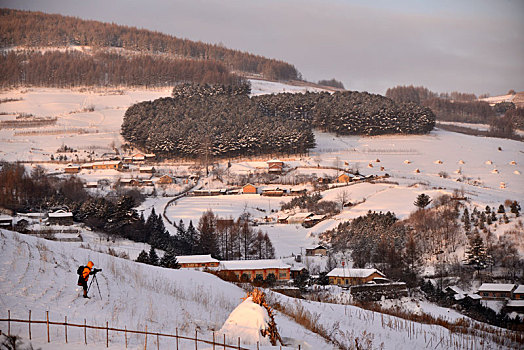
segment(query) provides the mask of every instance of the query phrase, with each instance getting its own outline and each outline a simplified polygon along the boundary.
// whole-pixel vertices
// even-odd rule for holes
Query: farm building
[[[219,266],[219,260],[212,258],[211,255],[187,255],[183,256],[176,256],[177,260],[181,267],[182,268],[215,268]]]
[[[96,182],[89,182],[85,183],[84,187],[87,188],[97,188],[98,186],[98,182],[94,181]]]
[[[348,174],[344,173],[340,175],[339,175],[336,180],[337,183],[348,183],[352,181],[354,177],[352,174]]]
[[[305,219],[303,225],[304,227],[309,228],[314,226],[318,223],[325,219],[327,217],[324,215],[314,215]]]
[[[289,190],[289,194],[292,195],[302,195],[307,193],[307,189],[303,188],[293,188]]]
[[[70,174],[75,174],[80,172],[81,168],[81,166],[77,165],[69,164],[64,168],[64,172]]]
[[[288,222],[289,215],[285,214],[285,215],[278,216],[277,219],[277,223],[285,224],[289,223]]]
[[[364,284],[371,281],[375,278],[383,278],[386,276],[376,269],[366,269],[344,268],[335,268],[327,274],[329,279],[329,283],[335,285],[357,285]]]
[[[482,298],[484,300],[498,300],[511,299],[513,291],[517,288],[514,284],[506,284],[488,283],[484,283],[478,288],[478,293]]]
[[[320,245],[314,248],[306,248],[306,256],[326,256],[327,254],[327,248],[326,248],[323,246]]]
[[[267,161],[268,167],[268,172],[271,173],[278,173],[278,174],[282,173],[284,165],[284,162],[280,160],[276,159],[271,160]]]
[[[283,189],[281,189],[277,187],[278,188],[270,188],[262,190],[261,196],[269,196],[278,197],[282,196],[287,192]]]
[[[139,186],[142,184],[140,179],[120,179],[120,186]]]
[[[308,271],[306,267],[304,265],[300,264],[295,264],[297,265],[294,265],[290,268],[291,278],[294,279],[298,277],[299,275],[303,274],[308,273]]]
[[[96,170],[97,169],[112,169],[121,170],[122,168],[122,162],[120,161],[97,161],[99,162],[94,162],[92,168]]]
[[[274,274],[276,281],[286,281],[290,279],[290,266],[277,259],[266,259],[264,260],[245,260],[225,261],[221,261],[218,268],[219,273],[225,276],[234,277],[238,279],[247,279],[253,281],[256,277],[266,279],[270,274]]]
[[[81,169],[93,169],[93,163],[85,163],[81,165]]]
[[[250,184],[245,184],[242,189],[242,193],[247,194],[257,194],[257,187],[254,186]]]
[[[155,172],[155,168],[152,166],[146,166],[142,167],[139,167],[139,172],[142,173],[153,173]]]
[[[48,213],[48,223],[52,225],[72,225],[73,223],[73,216],[72,212],[67,212],[63,210],[59,210],[57,211],[52,213]]]
[[[131,159],[132,157],[133,162],[140,162],[145,161],[145,154],[139,153],[137,153],[133,155],[132,155]]]
[[[168,175],[163,175],[155,182],[158,184],[172,184],[174,181],[172,177]]]
[[[307,213],[298,213],[288,217],[287,222],[290,224],[301,224],[309,217],[313,216],[314,214],[310,212],[305,212]]]

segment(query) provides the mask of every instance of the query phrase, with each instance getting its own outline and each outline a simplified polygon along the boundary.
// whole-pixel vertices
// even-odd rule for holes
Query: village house
[[[287,224],[288,222],[289,215],[285,214],[284,215],[278,216],[277,219],[277,223],[283,224]]]
[[[152,153],[148,153],[144,154],[144,156],[146,161],[152,161],[156,159],[156,154]]]
[[[516,289],[513,292],[513,299],[518,300],[524,300],[524,285],[518,285]]]
[[[120,182],[120,186],[139,186],[142,184],[141,180],[137,179],[120,179],[119,184]]]
[[[80,172],[81,168],[81,166],[77,165],[69,164],[64,168],[64,172],[70,174],[75,174]]]
[[[257,194],[257,187],[254,186],[250,184],[247,184],[242,187],[242,193],[245,194]]]
[[[186,255],[184,256],[177,256],[176,258],[182,269],[183,268],[190,268],[194,269],[203,268],[217,268],[219,265],[219,260],[212,258],[211,255]]]
[[[121,170],[122,168],[122,162],[120,161],[99,161],[93,163],[92,168],[96,170],[99,169],[110,169]]]
[[[339,175],[336,180],[337,183],[348,183],[352,181],[353,177],[353,175],[344,173],[340,175]]]
[[[172,184],[174,181],[172,177],[168,175],[162,175],[156,182],[156,184]]]
[[[139,172],[142,173],[155,173],[155,168],[152,166],[142,166],[144,167],[139,167]]]
[[[326,256],[328,251],[324,246],[320,245],[314,248],[306,248],[306,256]]]
[[[307,190],[304,188],[293,188],[289,190],[289,195],[302,195],[307,193]]]
[[[287,192],[283,189],[281,189],[277,187],[278,188],[270,188],[262,190],[261,196],[275,196],[279,197],[284,195]]]
[[[83,163],[85,164],[81,164],[81,169],[93,169],[93,163]]]
[[[297,265],[293,265],[290,269],[291,277],[292,279],[296,279],[299,275],[303,274],[308,273],[308,271],[306,267],[304,265],[300,264],[295,264]]]
[[[352,285],[359,285],[364,284],[371,281],[375,278],[385,278],[385,275],[376,269],[370,269],[348,268],[335,268],[327,274],[330,284],[337,285],[347,286]]]
[[[97,188],[98,186],[98,182],[88,182],[86,183],[85,183],[84,187],[87,188]]]
[[[313,227],[314,226],[318,223],[324,220],[327,217],[324,215],[313,215],[305,219],[302,225],[307,228]]]
[[[271,160],[267,161],[268,167],[268,172],[270,173],[274,173],[278,174],[282,173],[284,165],[284,162],[280,160],[276,159]]]
[[[52,225],[72,225],[73,223],[73,216],[72,212],[67,212],[64,210],[59,210],[57,211],[52,213],[48,213],[48,220],[47,222]]]
[[[287,222],[290,224],[301,224],[309,217],[313,216],[314,214],[310,212],[305,212],[307,213],[297,213],[289,217],[288,216]]]
[[[481,296],[483,300],[503,300],[512,298],[512,294],[516,287],[514,284],[507,284],[487,283],[483,283],[478,290],[478,294]]]
[[[135,153],[137,154],[132,155],[132,161],[135,162],[141,162],[145,161],[145,154],[139,153]]]
[[[240,280],[245,279],[252,281],[257,277],[265,280],[270,274],[274,274],[276,281],[288,281],[290,278],[290,266],[277,259],[266,259],[262,260],[245,260],[225,261],[221,261],[218,270],[221,275],[228,277],[234,277]]]

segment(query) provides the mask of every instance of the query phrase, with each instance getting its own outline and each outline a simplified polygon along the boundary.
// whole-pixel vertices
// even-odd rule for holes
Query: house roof
[[[176,257],[178,262],[187,264],[188,263],[204,263],[219,262],[219,260],[212,258],[211,255],[185,255],[183,256],[178,256]]]
[[[326,249],[327,251],[327,248],[321,245],[318,246],[313,248],[306,248],[306,250],[313,250],[322,249]]]
[[[67,212],[63,210],[59,210],[53,213],[48,213],[48,217],[51,218],[60,218],[67,217],[71,217],[74,215],[70,212]]]
[[[479,295],[475,293],[470,293],[472,294],[467,294],[466,296],[471,299],[476,300],[480,300],[482,297]]]
[[[278,159],[273,159],[266,162],[269,163],[282,163],[284,162]]]
[[[449,286],[445,289],[448,290],[449,290],[455,293],[456,294],[465,294],[467,293],[460,288],[456,286]]]
[[[376,269],[364,269],[344,268],[335,268],[326,275],[329,277],[340,277],[359,278],[363,278],[368,277],[374,273],[377,273],[384,277],[385,277],[385,275]]]
[[[139,170],[142,171],[151,171],[155,168],[152,166],[146,166],[144,167],[139,167]]]
[[[245,260],[225,261],[221,261],[219,266],[219,270],[243,270],[266,269],[286,269],[291,267],[286,264],[281,260],[277,259],[264,259],[262,260]]]
[[[479,287],[478,292],[488,291],[503,292],[510,292],[515,288],[515,284],[506,284],[488,283],[484,283]]]
[[[509,300],[507,304],[508,307],[524,307],[524,300]]]
[[[305,212],[307,213],[297,213],[290,217],[293,218],[297,218],[295,219],[302,218],[306,218],[313,215],[313,213],[309,212]]]
[[[93,166],[102,165],[117,165],[121,163],[121,161],[98,161],[93,163]]]
[[[516,289],[512,292],[515,293],[524,293],[524,285],[518,285]]]
[[[312,216],[307,218],[307,220],[323,220],[325,217],[325,215],[312,215]]]

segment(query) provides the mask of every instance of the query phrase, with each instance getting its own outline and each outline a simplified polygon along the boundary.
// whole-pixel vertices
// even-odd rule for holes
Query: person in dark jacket
[[[81,275],[79,275],[78,284],[78,285],[83,287],[83,296],[84,298],[88,298],[87,293],[88,287],[87,283],[89,279],[89,275],[93,275],[102,270],[100,269],[93,269],[94,263],[90,260],[84,268]]]

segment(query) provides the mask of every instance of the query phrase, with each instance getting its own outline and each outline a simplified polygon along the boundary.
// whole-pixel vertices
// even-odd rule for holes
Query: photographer
[[[99,272],[103,270],[94,268],[93,270],[94,263],[90,260],[84,268],[80,267],[77,272],[78,272],[79,276],[78,281],[78,285],[83,287],[83,297],[85,298],[89,298],[87,294],[88,288],[87,283],[89,279],[89,275],[94,275]]]

